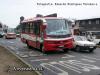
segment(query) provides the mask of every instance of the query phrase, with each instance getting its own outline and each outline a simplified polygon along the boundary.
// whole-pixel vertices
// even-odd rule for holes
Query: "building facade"
[[[85,31],[100,31],[100,18],[93,18],[91,19],[76,20],[75,22],[75,26],[80,28],[79,29],[79,30],[84,32]]]

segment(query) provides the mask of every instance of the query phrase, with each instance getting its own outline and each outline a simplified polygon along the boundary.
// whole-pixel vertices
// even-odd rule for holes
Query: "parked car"
[[[16,34],[17,37],[20,37],[20,34]]]
[[[6,33],[5,36],[6,39],[10,39],[11,38],[12,39],[16,39],[16,33]]]
[[[88,41],[86,37],[84,36],[73,36],[74,40],[74,50],[79,51],[86,51],[93,52],[96,48],[96,43]]]
[[[0,32],[0,38],[1,38],[6,34],[4,32]]]

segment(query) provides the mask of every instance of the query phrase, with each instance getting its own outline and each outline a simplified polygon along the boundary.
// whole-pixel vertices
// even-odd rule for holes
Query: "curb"
[[[33,69],[33,67],[21,58],[12,51],[8,49],[11,49],[7,46],[5,46],[5,47],[0,44],[1,46],[5,48],[15,56],[25,64]],[[38,71],[37,71],[33,70],[39,75],[43,75]]]

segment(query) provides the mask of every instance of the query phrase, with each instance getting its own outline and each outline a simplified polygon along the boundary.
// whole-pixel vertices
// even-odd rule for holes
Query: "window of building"
[[[91,24],[91,21],[88,21],[88,24]]]
[[[83,26],[85,23],[85,21],[80,22],[82,23]]]
[[[96,20],[96,24],[99,24],[99,20]]]

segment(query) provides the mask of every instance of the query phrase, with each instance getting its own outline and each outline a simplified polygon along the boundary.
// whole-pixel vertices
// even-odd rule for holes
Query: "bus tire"
[[[88,53],[92,53],[94,50],[94,49],[92,49],[88,51],[90,52]]]
[[[28,41],[26,41],[27,46],[30,50],[32,48],[28,43]]]
[[[43,54],[46,54],[47,53],[43,48],[42,46],[42,50]]]
[[[64,52],[68,53],[69,51],[69,49],[63,49]]]
[[[43,49],[43,44],[41,42],[40,47],[40,51],[44,50]]]
[[[43,44],[40,44],[40,49],[43,54],[44,54],[48,53],[44,50]]]

